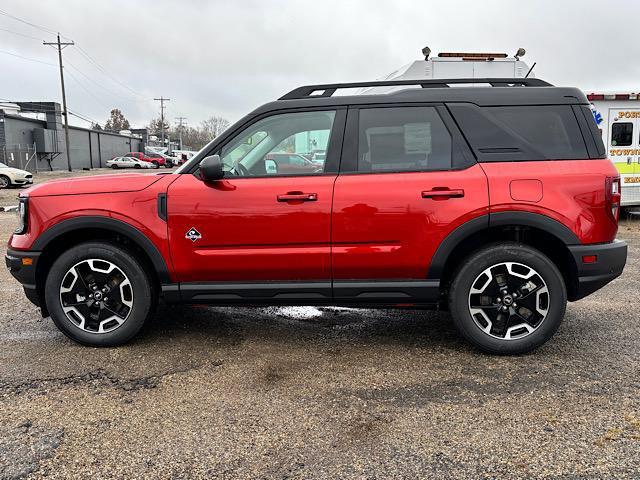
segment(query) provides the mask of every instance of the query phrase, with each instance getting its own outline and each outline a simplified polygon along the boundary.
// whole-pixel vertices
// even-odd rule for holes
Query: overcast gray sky
[[[224,116],[233,122],[252,109],[301,84],[375,79],[419,57],[421,48],[427,44],[434,51],[502,51],[513,54],[519,46],[528,50],[523,60],[530,64],[537,61],[536,75],[555,84],[602,90],[640,90],[640,40],[636,23],[640,17],[640,0],[619,0],[615,2],[584,0],[499,1],[359,0],[296,1],[292,0],[183,1],[63,0],[2,0],[0,7],[0,100],[61,101],[56,51],[41,44],[41,40],[53,41],[55,36],[10,18],[6,13],[58,32],[79,44],[65,49],[69,108],[103,124],[111,107],[120,108],[135,127],[145,125],[159,112],[159,104],[150,100],[161,95],[169,98],[167,116],[173,123],[176,116],[186,116],[192,125],[212,115]],[[12,56],[5,52],[53,64],[48,65]],[[87,126],[74,118],[73,123]]]

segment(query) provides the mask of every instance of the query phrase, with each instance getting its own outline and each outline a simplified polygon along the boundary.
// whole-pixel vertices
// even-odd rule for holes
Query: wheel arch
[[[154,244],[137,228],[122,221],[107,217],[93,216],[85,216],[65,220],[44,231],[33,244],[32,249],[42,252],[36,266],[36,286],[39,298],[43,299],[43,291],[47,273],[59,253],[73,246],[87,241],[98,240],[108,242],[114,242],[135,252],[138,259],[142,260],[143,266],[149,273],[152,281],[159,291],[161,284],[171,283],[170,274],[163,256]]]
[[[483,215],[460,225],[445,238],[434,255],[426,278],[433,279],[440,279],[443,293],[447,292],[454,273],[459,265],[472,253],[488,243],[499,241],[515,241],[538,249],[552,260],[561,271],[566,284],[569,301],[574,299],[577,287],[577,268],[568,246],[581,243],[578,237],[567,227],[558,221],[544,215],[527,212],[508,211]]]

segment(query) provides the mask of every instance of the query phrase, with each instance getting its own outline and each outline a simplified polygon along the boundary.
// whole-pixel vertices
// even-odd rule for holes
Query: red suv
[[[131,157],[136,158],[142,161],[153,163],[157,167],[161,166],[165,166],[166,168],[170,168],[173,166],[171,162],[166,160],[164,156],[156,153],[152,153],[148,154],[141,152],[131,152],[124,155],[126,157]]]
[[[554,87],[538,79],[467,79],[354,83],[301,87],[247,115],[172,174],[126,174],[47,182],[20,193],[20,224],[10,239],[6,263],[29,297],[67,336],[84,345],[113,346],[130,340],[152,316],[160,296],[167,302],[225,305],[329,305],[448,308],[460,333],[482,350],[495,353],[522,353],[540,346],[553,335],[564,317],[566,302],[582,299],[620,275],[626,262],[627,244],[616,240],[621,180],[608,158],[585,96],[579,89]],[[306,152],[312,147],[327,152],[321,168],[298,172],[280,171],[273,155],[283,151]],[[354,96],[333,96],[338,88],[408,86],[394,93]],[[449,84],[481,82],[487,86],[449,88]]]

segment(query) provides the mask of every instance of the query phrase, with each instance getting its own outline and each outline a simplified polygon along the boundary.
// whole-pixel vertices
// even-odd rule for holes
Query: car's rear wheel
[[[92,346],[116,346],[128,342],[140,331],[148,317],[152,314],[155,301],[152,284],[143,266],[127,251],[113,244],[98,242],[79,244],[65,252],[54,262],[47,276],[45,287],[45,300],[52,319],[56,325],[66,336],[79,343]]]
[[[4,175],[0,175],[0,188],[6,188],[10,187],[11,183],[11,182],[8,176]]]
[[[112,164],[111,167],[113,169],[117,169],[118,167],[118,165],[114,164]]]
[[[525,245],[510,242],[491,245],[478,251],[465,260],[454,276],[449,295],[449,306],[455,325],[464,337],[479,348],[489,353],[504,354],[519,354],[533,350],[549,340],[558,328],[564,316],[567,298],[563,277],[554,263],[539,251]]]

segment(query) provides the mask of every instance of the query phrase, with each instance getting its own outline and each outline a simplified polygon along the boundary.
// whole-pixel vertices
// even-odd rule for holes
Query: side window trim
[[[327,148],[324,172],[312,176],[334,175],[338,174],[347,113],[347,106],[325,106],[323,107],[301,108],[292,108],[268,111],[249,119],[241,125],[236,128],[220,143],[203,155],[202,159],[215,154],[220,154],[223,148],[231,142],[244,131],[259,121],[269,117],[285,114],[294,113],[301,113],[317,111],[335,111],[334,119]],[[272,175],[243,177],[233,177],[234,180],[239,180],[245,178],[273,178],[309,176],[310,175],[292,174],[273,176]],[[197,174],[199,166],[199,164],[195,164],[189,171],[183,173]]]
[[[598,133],[598,129],[592,114],[586,105],[573,105],[572,108],[577,120],[590,157],[594,159],[606,157],[605,156],[604,144],[602,142],[602,137]]]
[[[344,136],[340,166],[340,174],[361,174],[402,173],[427,173],[431,171],[465,170],[476,163],[475,157],[452,117],[443,103],[390,103],[388,104],[349,105],[345,126]],[[400,108],[402,107],[434,107],[440,118],[451,136],[452,144],[452,164],[450,169],[442,170],[413,170],[391,171],[358,171],[359,123],[359,116],[360,110],[373,108],[377,109],[384,108]]]

